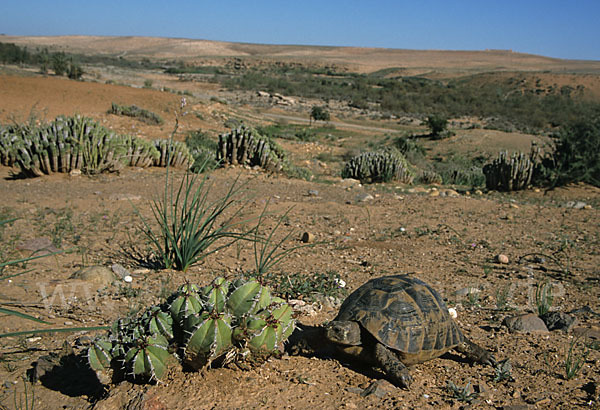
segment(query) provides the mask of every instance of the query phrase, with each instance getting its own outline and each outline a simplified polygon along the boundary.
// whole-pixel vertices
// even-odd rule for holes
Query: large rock
[[[502,324],[508,328],[511,333],[547,333],[548,329],[542,319],[534,314],[524,314],[508,317],[503,320]]]
[[[548,312],[540,317],[544,322],[549,331],[556,330],[561,330],[565,332],[569,332],[576,323],[577,325],[577,319],[574,317],[562,312]]]
[[[82,268],[74,273],[70,278],[73,279],[77,279],[81,280],[101,286],[108,286],[117,279],[115,275],[109,268],[102,266],[92,266],[90,267]]]

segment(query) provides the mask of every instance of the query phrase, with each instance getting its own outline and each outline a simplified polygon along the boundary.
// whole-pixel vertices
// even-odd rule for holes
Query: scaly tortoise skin
[[[448,310],[440,295],[428,285],[419,279],[405,275],[380,277],[369,281],[352,293],[343,303],[336,318],[326,327],[326,337],[343,353],[381,367],[386,373],[393,383],[401,387],[409,387],[412,380],[406,366],[437,358],[452,349],[456,349],[473,361],[491,365],[496,363],[494,357],[488,352],[467,339],[449,315]]]

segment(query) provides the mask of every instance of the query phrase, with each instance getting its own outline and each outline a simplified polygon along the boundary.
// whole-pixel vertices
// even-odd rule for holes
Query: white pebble
[[[456,319],[457,317],[457,312],[455,308],[448,308],[448,311],[450,315],[453,319]]]
[[[134,280],[133,279],[130,275],[126,275],[123,279],[125,282],[130,283]]]

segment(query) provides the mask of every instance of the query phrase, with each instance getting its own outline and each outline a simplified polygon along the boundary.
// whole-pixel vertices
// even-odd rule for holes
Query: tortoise
[[[325,338],[334,345],[339,352],[381,368],[396,386],[408,388],[412,380],[406,366],[424,362],[438,357],[453,349],[463,354],[472,361],[489,365],[495,365],[496,361],[493,355],[465,337],[450,316],[447,308],[440,295],[431,287],[419,279],[406,275],[396,275],[372,279],[353,292],[342,304],[336,318],[324,327]]]

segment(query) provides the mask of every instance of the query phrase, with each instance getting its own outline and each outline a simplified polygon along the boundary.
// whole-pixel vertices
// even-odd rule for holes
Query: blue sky
[[[504,49],[562,58],[600,60],[600,0],[379,0],[294,0],[248,0],[244,1],[224,0],[198,1],[110,0],[97,1],[53,0],[2,0],[0,7],[0,33],[11,35],[127,35],[188,38],[255,43],[351,46],[411,49],[466,50]]]

